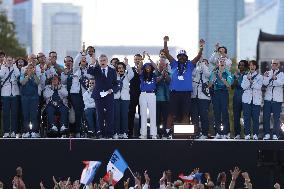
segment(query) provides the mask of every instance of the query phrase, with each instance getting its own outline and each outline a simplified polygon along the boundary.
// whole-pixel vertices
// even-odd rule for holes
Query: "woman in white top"
[[[129,87],[130,80],[134,77],[134,73],[132,69],[128,64],[128,59],[126,58],[125,57],[124,62],[125,63],[121,62],[116,63],[117,79],[119,88],[118,92],[114,94],[114,98],[115,104],[114,103],[115,121],[115,134],[113,138],[117,139],[118,138],[123,138],[125,139],[129,137],[127,136],[128,130],[128,112],[130,100]]]
[[[198,127],[199,127],[199,118],[200,116],[201,126],[202,131],[201,134],[200,139],[207,139],[208,137],[208,123],[209,125],[208,116],[208,111],[211,98],[211,94],[210,94],[208,86],[210,74],[208,66],[209,66],[209,63],[207,59],[204,59],[198,63],[194,71],[193,72],[193,90],[191,98],[193,107],[191,112],[193,124]],[[205,90],[205,85],[207,85],[206,89]]]
[[[2,108],[3,110],[3,134],[4,132],[3,138],[5,138],[12,137],[12,138],[16,137],[17,122],[18,118],[17,116],[18,110],[18,100],[17,96],[19,95],[19,90],[18,81],[20,74],[19,70],[18,69],[14,63],[13,65],[13,61],[12,57],[8,56],[7,56],[3,66],[2,67],[0,71],[1,87]],[[10,129],[11,126],[11,131]]]
[[[76,125],[75,129],[76,137],[80,137],[80,130],[81,128],[83,115],[84,109],[83,94],[87,91],[88,87],[88,82],[91,77],[87,72],[88,65],[85,53],[83,52],[81,57],[81,61],[78,63],[76,60],[74,63],[73,72],[73,76],[71,88],[70,90],[71,98],[72,105],[75,111],[75,117]]]
[[[262,98],[262,93],[261,89],[263,82],[263,77],[259,74],[257,73],[258,65],[256,61],[255,60],[251,60],[250,62],[249,60],[249,68],[250,70],[248,74],[244,76],[241,85],[244,91],[242,96],[243,108],[244,125],[245,133],[245,140],[249,140],[251,138],[250,136],[251,130],[250,132],[251,124],[251,118],[253,121],[253,140],[258,140],[259,122],[260,111]]]

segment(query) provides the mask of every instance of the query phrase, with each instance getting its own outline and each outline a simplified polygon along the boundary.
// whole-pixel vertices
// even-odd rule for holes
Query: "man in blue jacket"
[[[97,137],[101,138],[103,133],[105,138],[112,138],[114,131],[114,95],[118,90],[118,86],[116,72],[115,70],[108,66],[108,59],[106,55],[102,54],[99,58],[99,66],[93,67],[88,68],[88,74],[93,75],[96,83],[91,97],[95,100],[97,115]],[[102,133],[104,126],[104,120],[106,124],[106,129]]]

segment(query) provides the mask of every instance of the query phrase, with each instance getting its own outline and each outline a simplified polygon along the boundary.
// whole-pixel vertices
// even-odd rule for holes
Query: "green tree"
[[[13,57],[24,57],[26,54],[25,48],[21,46],[19,42],[16,37],[15,26],[13,22],[8,21],[6,15],[0,12],[0,50],[4,51],[7,55],[9,55]]]

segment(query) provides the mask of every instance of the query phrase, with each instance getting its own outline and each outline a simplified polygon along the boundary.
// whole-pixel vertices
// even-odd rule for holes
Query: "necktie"
[[[103,67],[102,71],[104,76],[106,76],[105,71],[106,71]]]

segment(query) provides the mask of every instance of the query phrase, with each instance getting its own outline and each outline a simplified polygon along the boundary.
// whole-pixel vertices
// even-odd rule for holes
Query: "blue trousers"
[[[128,112],[130,101],[131,100],[127,100],[115,99],[114,102],[114,117],[115,123],[114,121],[115,127],[115,133],[120,134],[128,133]]]
[[[260,105],[255,105],[251,103],[252,104],[243,103],[243,107],[244,125],[245,135],[247,135],[251,133],[250,131],[251,125],[251,119],[253,122],[253,134],[254,134],[258,135],[259,129],[259,123],[260,109]]]
[[[243,109],[242,100],[242,92],[238,91],[235,91],[233,98],[233,111],[234,125],[235,135],[240,135],[240,123],[241,113]],[[237,90],[236,88],[235,90]]]
[[[280,114],[282,110],[281,105],[282,107],[282,102],[266,101],[265,99],[264,103],[263,112],[263,119],[264,133],[266,134],[270,134],[270,121],[271,113],[273,113],[273,131],[273,135],[279,135],[280,129]]]
[[[210,101],[210,100],[196,98],[192,98],[191,100],[192,104],[192,108],[191,113],[192,121],[195,126],[199,126],[199,118],[200,116],[201,126],[202,134],[206,136],[208,135],[209,122],[208,117],[208,112]]]
[[[88,126],[88,130],[94,132],[95,132],[95,125],[98,125],[94,123],[96,122],[96,108],[88,108],[83,112],[85,112],[85,116]]]
[[[214,114],[215,120],[215,124],[217,133],[222,135],[230,133],[229,132],[229,127],[230,129],[229,120],[228,105],[229,95],[227,90],[215,90],[214,93],[214,95],[212,99],[213,105]],[[223,128],[221,128],[221,123],[223,124]]]
[[[65,125],[66,128],[68,124],[68,109],[64,104],[60,104],[58,105],[60,106],[56,107],[51,103],[49,103],[46,107],[47,117],[48,115],[48,121],[49,125],[56,125],[54,117],[56,112],[60,113],[60,126]]]
[[[97,131],[101,131],[107,137],[112,137],[114,133],[114,96],[112,95],[108,95],[104,97],[99,99],[97,99],[95,100],[97,116]],[[104,123],[106,123],[106,127],[104,127]]]
[[[2,101],[3,119],[3,131],[4,133],[15,132],[15,133],[17,132],[18,110],[18,97],[14,96],[2,96]]]
[[[38,115],[38,111],[39,97],[37,96],[21,96],[22,107],[23,117],[23,123],[24,131],[27,132],[30,130],[29,125],[30,121],[32,125],[32,131],[34,132],[38,132],[39,128],[38,127],[38,118],[37,120]]]
[[[71,100],[75,113],[75,117],[76,125],[75,132],[78,133],[80,132],[82,123],[84,109],[84,105],[83,98],[82,94],[78,93],[72,93],[71,96]]]

